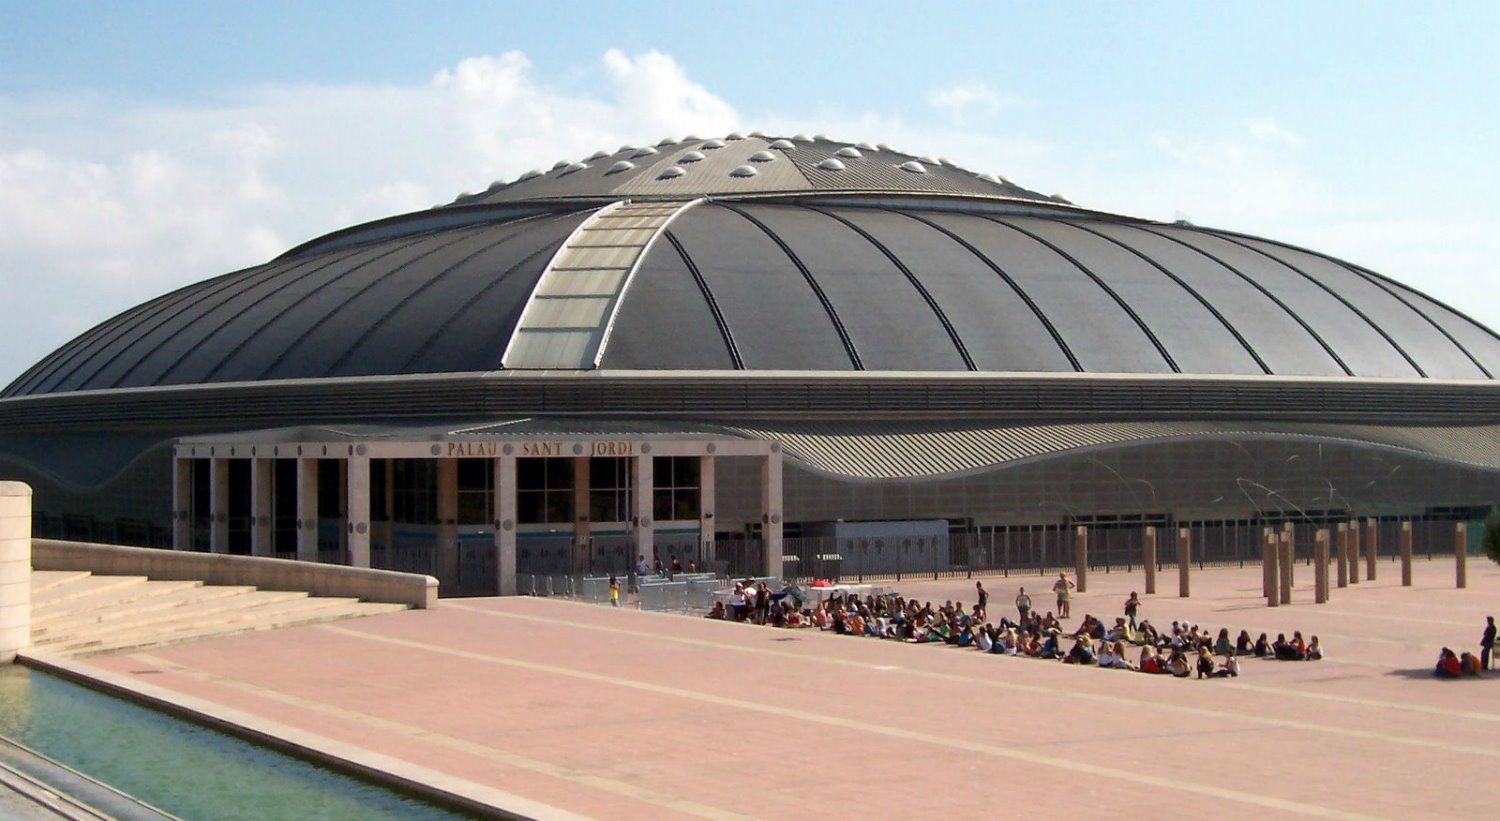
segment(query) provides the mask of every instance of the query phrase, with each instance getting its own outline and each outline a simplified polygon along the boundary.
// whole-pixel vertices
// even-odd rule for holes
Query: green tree
[[[1483,547],[1486,554],[1491,560],[1500,563],[1500,506],[1493,506],[1485,518],[1484,522]]]

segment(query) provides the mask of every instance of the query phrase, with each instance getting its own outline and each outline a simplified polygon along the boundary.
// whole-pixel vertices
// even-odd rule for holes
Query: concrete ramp
[[[405,604],[364,602],[351,598],[312,596],[302,592],[265,591],[249,586],[210,585],[192,581],[158,581],[139,576],[103,576],[81,571],[32,571],[31,641],[33,649],[56,655],[79,657],[124,651],[134,651],[221,636],[353,618],[405,610]]]

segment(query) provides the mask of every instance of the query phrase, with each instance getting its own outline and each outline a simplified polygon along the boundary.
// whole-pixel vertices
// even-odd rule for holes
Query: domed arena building
[[[959,572],[1060,563],[1085,524],[1093,557],[1136,563],[1145,527],[1189,527],[1202,559],[1259,556],[1258,533],[1266,525],[1312,528],[1360,519],[1383,551],[1395,544],[1388,527],[1412,519],[1451,549],[1453,527],[1500,498],[1500,337],[1458,312],[1394,280],[1317,252],[1243,234],[1101,213],[933,158],[866,143],[752,133],[628,146],[534,172],[433,209],[361,224],[310,241],[265,264],[202,281],[136,306],[74,339],[18,377],[0,397],[0,467],[36,488],[36,535],[425,570],[452,592],[510,592],[535,575],[624,570],[640,553],[740,573],[803,575]]]

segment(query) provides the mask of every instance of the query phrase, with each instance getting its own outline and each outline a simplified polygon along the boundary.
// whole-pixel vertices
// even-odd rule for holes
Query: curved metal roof
[[[629,148],[504,186],[446,207],[339,231],[262,265],[198,283],[145,303],[97,326],[45,358],[5,389],[4,397],[164,385],[507,370],[704,371],[1040,372],[1490,379],[1500,372],[1500,337],[1408,287],[1322,254],[1228,232],[1088,212],[936,162],[865,145],[839,158],[851,172],[821,172],[816,166],[846,143],[750,138],[665,144],[648,153]],[[728,170],[747,163],[761,170],[750,178],[731,177]],[[689,169],[682,175],[658,180],[666,167]],[[683,164],[689,150],[704,158]]]

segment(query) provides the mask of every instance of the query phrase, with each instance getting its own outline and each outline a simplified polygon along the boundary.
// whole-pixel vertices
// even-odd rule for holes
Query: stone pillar
[[[1190,592],[1191,540],[1191,530],[1187,528],[1178,528],[1178,555],[1179,597],[1190,597]]]
[[[252,458],[251,466],[251,555],[267,557],[274,555],[273,539],[272,490],[274,463],[273,459],[259,458]]]
[[[1153,526],[1147,526],[1144,536],[1143,561],[1143,566],[1145,574],[1145,592],[1149,595],[1156,593],[1157,553],[1157,529]]]
[[[1316,533],[1314,549],[1315,591],[1315,604],[1327,603],[1329,596],[1329,574],[1328,570],[1329,554],[1329,531],[1325,528],[1319,528]]]
[[[210,462],[210,502],[211,518],[210,547],[211,553],[229,553],[229,460],[224,458],[212,458]]]
[[[1279,535],[1278,546],[1278,574],[1280,603],[1289,605],[1291,601],[1293,582],[1291,568],[1294,563],[1293,543],[1291,533],[1285,530]]]
[[[1401,583],[1404,588],[1412,585],[1412,526],[1409,520],[1401,521],[1400,546]]]
[[[297,543],[297,559],[304,561],[318,561],[318,460],[310,458],[298,458],[297,463],[297,504],[296,521]]]
[[[636,553],[645,555],[648,562],[654,564],[656,557],[654,545],[654,458],[648,453],[642,453],[633,460],[632,488],[633,492],[633,521],[636,543]]]
[[[1341,589],[1348,586],[1348,560],[1349,538],[1347,523],[1341,522],[1337,526],[1337,539],[1335,547],[1336,571],[1336,586]]]
[[[1465,589],[1467,585],[1467,524],[1463,522],[1457,522],[1455,528],[1455,541],[1456,585],[1457,589]]]
[[[1280,588],[1279,575],[1280,555],[1279,544],[1276,533],[1272,528],[1266,527],[1263,531],[1263,587],[1268,606],[1277,607],[1280,603]]]
[[[395,550],[395,500],[396,496],[395,479],[395,468],[396,460],[388,458],[381,460],[384,474],[384,504],[385,520],[383,524],[384,540],[387,551]]]
[[[193,481],[193,459],[173,458],[173,541],[172,546],[174,550],[193,550],[192,535],[193,530],[192,511]]]
[[[346,533],[348,549],[348,564],[353,567],[370,568],[370,498],[371,494],[370,471],[370,459],[366,456],[354,455],[346,459]],[[365,446],[358,446],[362,451]]]
[[[1075,575],[1077,592],[1082,593],[1087,592],[1088,552],[1088,528],[1082,524],[1075,527]]]
[[[773,443],[773,452],[762,458],[761,492],[763,517],[762,530],[765,575],[780,578],[783,572],[782,551],[783,516],[782,456],[779,444]]]
[[[31,624],[31,541],[32,489],[26,483],[4,480],[0,485],[0,664],[13,661],[17,653],[29,648]]]
[[[1361,534],[1359,522],[1356,518],[1348,522],[1349,534],[1349,547],[1350,551],[1349,562],[1349,578],[1350,584],[1358,584],[1360,580],[1360,572]]]
[[[454,458],[437,458],[436,462],[437,504],[436,510],[438,523],[433,566],[441,579],[457,579],[460,560],[459,554],[457,521],[458,511],[458,460]]]
[[[717,559],[715,544],[715,532],[714,519],[716,502],[715,463],[715,455],[705,454],[700,457],[699,481],[700,485],[700,507],[699,534],[700,550],[703,565],[699,570],[707,570]]]
[[[590,520],[590,503],[591,483],[590,468],[591,462],[589,456],[578,456],[573,458],[573,512],[574,526],[573,543],[574,547],[573,566],[575,574],[585,572],[592,564],[593,557],[590,552],[591,527]]]
[[[516,530],[517,507],[516,488],[516,456],[503,456],[493,460],[494,475],[493,486],[495,495],[493,505],[497,518],[495,528],[497,587],[499,595],[515,595],[517,591],[516,574],[517,539]]]
[[[1366,569],[1366,580],[1372,581],[1377,579],[1378,524],[1376,519],[1369,518],[1365,520],[1366,535],[1364,545]]]
[[[1282,572],[1286,577],[1288,584],[1295,586],[1295,545],[1296,534],[1294,522],[1284,522],[1283,527],[1283,532],[1289,551],[1289,557],[1282,568]]]

